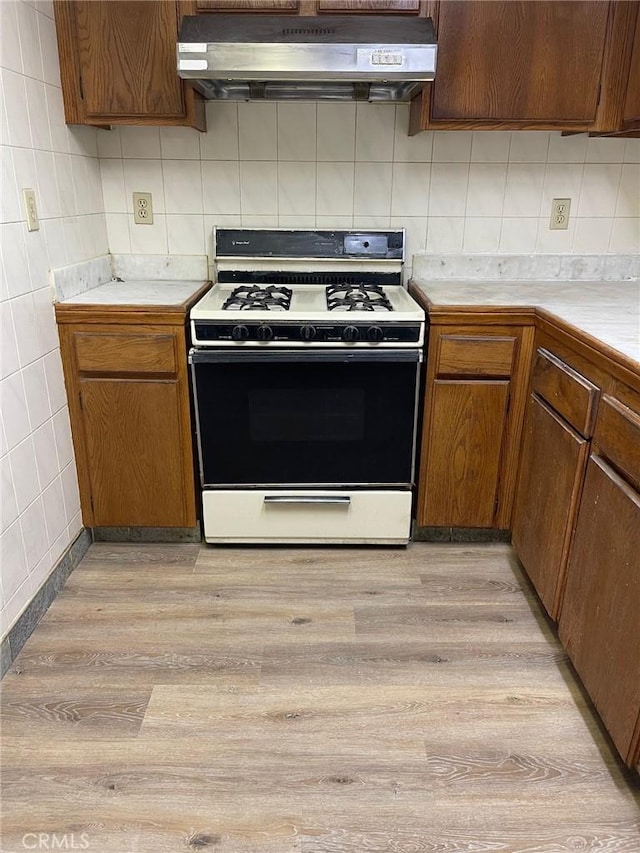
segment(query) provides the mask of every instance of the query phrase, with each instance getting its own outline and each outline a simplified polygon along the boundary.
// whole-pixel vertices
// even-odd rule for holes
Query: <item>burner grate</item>
[[[257,310],[280,311],[287,311],[290,307],[292,292],[291,288],[274,286],[262,287],[255,286],[241,286],[234,289],[222,306],[222,310],[240,310],[253,311]]]
[[[394,310],[382,287],[378,285],[361,283],[357,284],[342,283],[328,286],[326,290],[327,307],[329,311],[339,310],[354,311],[386,312]]]

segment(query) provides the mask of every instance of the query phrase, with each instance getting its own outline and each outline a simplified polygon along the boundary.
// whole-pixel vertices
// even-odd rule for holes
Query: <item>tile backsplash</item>
[[[97,152],[97,130],[90,128],[67,128],[64,119],[52,3],[0,0],[0,216],[1,421],[0,426],[1,521],[0,536],[0,634],[5,635],[82,527],[76,471],[49,276],[49,270],[107,253],[107,239]],[[40,230],[27,232],[21,189],[34,188],[40,220]]]
[[[589,138],[584,134],[564,137],[554,132],[427,132],[408,138],[408,105],[281,103],[207,103],[208,133],[181,128],[122,128],[97,135],[110,251],[127,253],[211,253],[210,236],[213,225],[271,227],[406,227],[410,253],[423,250],[441,253],[631,253],[640,251],[640,139]],[[153,193],[154,225],[133,225],[131,196],[134,190]],[[572,198],[569,228],[565,231],[549,230],[552,198]]]

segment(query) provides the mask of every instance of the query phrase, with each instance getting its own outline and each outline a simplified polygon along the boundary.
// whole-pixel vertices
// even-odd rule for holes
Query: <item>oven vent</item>
[[[401,277],[399,273],[383,272],[329,272],[316,272],[262,271],[220,270],[217,279],[222,284],[237,283],[267,285],[318,285],[365,284],[396,285],[401,283]]]

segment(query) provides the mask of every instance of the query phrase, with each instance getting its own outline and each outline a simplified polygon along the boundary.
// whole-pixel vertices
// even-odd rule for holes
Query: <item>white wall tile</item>
[[[41,355],[40,347],[36,330],[36,315],[33,294],[30,292],[12,300],[11,307],[17,342],[17,349],[20,366],[24,367],[32,362]]]
[[[492,217],[501,216],[503,208],[507,166],[502,164],[471,163],[469,170],[469,179],[467,199],[467,216],[476,218],[481,216]]]
[[[412,136],[408,136],[409,120],[409,104],[397,104],[396,109],[394,136],[394,151],[393,156],[394,162],[431,162],[433,147],[433,133],[425,131]]]
[[[170,175],[169,185],[179,194],[183,191],[179,175],[179,170],[172,161],[163,165],[162,160],[148,159],[144,160],[124,159],[124,186],[115,192],[121,192],[119,199],[114,199],[119,205],[119,209],[107,209],[107,212],[125,212],[133,213],[133,192],[148,192],[152,194],[152,200],[154,215],[166,212],[165,197],[165,189],[167,184],[163,175],[163,167]],[[185,192],[189,190],[198,179],[185,173]],[[199,169],[199,164],[188,163],[191,171],[197,173]]]
[[[154,220],[152,225],[139,225],[134,223],[132,215],[129,218],[129,228],[131,247],[131,252],[135,254],[166,254],[168,251],[168,241],[165,214],[154,214]]]
[[[399,228],[405,228],[405,263],[410,266],[413,254],[426,248],[427,226],[427,217],[416,217],[392,216],[390,220],[390,228],[394,229]]]
[[[40,492],[40,487],[35,459],[35,453],[32,438],[28,437],[9,452],[11,469],[17,504],[18,512],[22,513],[38,496]]]
[[[19,368],[20,364],[18,353],[18,348],[13,319],[11,305],[10,301],[0,302],[0,375],[7,376],[13,373]]]
[[[588,137],[586,133],[564,136],[559,132],[552,132],[549,139],[548,158],[548,162],[553,163],[584,163],[586,156]]]
[[[362,229],[388,229],[390,226],[390,216],[388,215],[368,216],[361,215],[353,217],[352,227]]]
[[[27,102],[25,79],[22,75],[4,69],[2,76],[2,82],[4,99],[7,115],[11,119],[8,125],[10,145],[31,148],[32,143],[28,112],[25,106]]]
[[[27,107],[32,138],[33,147],[45,150],[52,150],[52,145],[46,101],[45,84],[38,80],[26,78],[25,85],[26,85]]]
[[[33,443],[35,454],[35,460],[40,487],[40,491],[43,489],[59,474],[60,470],[53,426],[53,422],[50,418],[41,427],[34,431],[33,436]]]
[[[509,153],[511,138],[511,133],[504,131],[475,131],[472,135],[471,162],[507,162],[509,159]]]
[[[53,85],[45,84],[45,98],[53,151],[67,153],[69,152],[69,144],[68,131],[64,119],[64,110],[61,89]]]
[[[205,214],[233,214],[240,213],[240,176],[239,163],[235,161],[202,161],[203,196],[204,210]]]
[[[465,216],[466,206],[468,183],[469,167],[468,163],[444,163],[432,166],[429,193],[429,216]]]
[[[609,251],[613,253],[634,254],[640,253],[640,218],[635,219],[615,219],[613,220]]]
[[[502,220],[502,225],[500,239],[500,252],[518,254],[526,254],[535,252],[538,224],[538,218],[523,218],[525,217],[512,218],[504,216]]]
[[[10,461],[10,454],[0,457],[0,532],[6,530],[18,517],[18,510],[13,478]]]
[[[166,215],[169,254],[183,254],[187,255],[194,254],[201,255],[205,253],[204,225],[203,215],[183,214],[179,215]]]
[[[624,164],[622,168],[615,212],[615,217],[640,217],[640,164]]]
[[[624,159],[624,163],[640,163],[640,138],[631,138],[626,140],[625,146]]]
[[[469,163],[471,158],[472,133],[464,131],[439,131],[434,133],[433,142],[433,162],[460,162]]]
[[[32,288],[25,241],[25,225],[21,222],[3,225],[1,230],[2,246],[2,261],[7,280],[8,296],[15,297],[30,292]]]
[[[316,162],[311,163],[293,162],[279,162],[278,167],[278,210],[280,215],[315,215],[316,203]]]
[[[49,545],[52,546],[65,530],[67,524],[61,478],[58,476],[53,481],[42,493],[42,498],[45,516]],[[60,551],[63,549],[55,549]]]
[[[160,127],[161,158],[166,159],[200,159],[200,132],[192,128],[184,127]]]
[[[39,215],[43,218],[53,218],[61,216],[61,211],[53,157],[51,152],[37,150],[34,152],[38,187],[38,195]]]
[[[162,165],[164,181],[165,201],[165,208],[167,213],[203,213],[202,182],[201,165],[200,161],[180,160],[165,160]],[[128,175],[125,171],[125,179],[127,180]]]
[[[541,208],[545,171],[544,164],[529,164],[518,163],[509,164],[506,181],[503,213],[504,217],[538,217],[541,213]]]
[[[64,407],[53,416],[53,426],[60,470],[65,467],[74,459],[68,408]]]
[[[392,165],[387,163],[355,162],[354,216],[390,215],[391,207]]]
[[[275,103],[242,102],[238,104],[239,154],[240,160],[277,160],[277,115]]]
[[[316,215],[316,225],[319,229],[330,230],[344,228],[349,228],[353,227],[353,217],[348,215],[338,215],[320,216]]]
[[[124,158],[147,159],[160,159],[161,155],[160,136],[160,130],[156,127],[130,127],[126,126],[120,128],[120,135],[122,150],[122,155]]]
[[[609,218],[578,218],[575,223],[575,227],[573,245],[573,252],[582,254],[601,253],[606,253],[609,248],[611,229],[613,220]]]
[[[101,158],[118,158],[122,157],[122,146],[121,141],[120,128],[116,126],[108,130],[99,129],[96,136],[98,155]]]
[[[586,163],[620,163],[624,162],[624,157],[626,141],[625,139],[598,137],[589,137],[587,142],[586,159]]]
[[[226,102],[208,101],[206,105],[207,132],[199,134],[201,158],[205,160],[209,159],[229,161],[238,159],[238,108],[236,102]]]
[[[550,217],[553,198],[570,198],[572,205],[571,214],[576,215],[582,181],[583,165],[563,164],[548,164],[546,168],[543,189],[541,215]]]
[[[241,212],[243,217],[247,215],[263,215],[278,214],[277,162],[264,162],[242,161],[240,165],[241,205]]]
[[[34,8],[23,2],[17,5],[18,28],[19,32],[23,71],[26,76],[38,80],[43,80],[43,67],[38,22],[38,14]]]
[[[360,104],[356,105],[356,137],[355,156],[357,162],[389,162],[393,160],[393,150],[395,126],[395,107],[385,104]]]
[[[64,468],[61,474],[61,479],[67,524],[70,524],[73,519],[80,511],[80,501],[76,468],[75,462],[72,462]]]
[[[17,8],[19,4],[16,0],[5,0],[0,3],[0,59],[3,67],[21,73],[23,72],[18,26]]]
[[[43,359],[48,392],[51,408],[54,415],[66,402],[66,395],[60,350],[57,348],[46,355]]]
[[[242,214],[241,219],[241,226],[245,228],[278,228],[278,215],[274,213],[272,214],[263,214],[259,215],[249,214]]]
[[[511,133],[511,141],[509,153],[509,162],[532,163],[545,163],[547,159],[547,155],[549,146],[549,133],[544,131],[520,131]]]
[[[318,162],[317,168],[316,216],[353,215],[354,175],[354,163],[324,163]]]
[[[317,157],[316,142],[316,103],[277,103],[277,135],[278,159],[282,161],[311,161],[315,163]]]
[[[588,164],[584,168],[583,177],[577,211],[577,215],[583,217],[612,217],[615,212],[622,167],[618,165],[600,164],[596,165]]]
[[[104,159],[100,161],[100,169],[102,184],[105,213],[123,213],[127,211],[124,171],[122,159]],[[158,168],[160,169],[159,161],[149,161],[152,162],[158,162]],[[160,179],[162,182],[161,169],[160,171]]]
[[[38,27],[42,60],[43,71],[43,75],[42,79],[47,83],[59,87],[61,86],[56,31],[54,21],[46,16],[42,15],[38,15]]]
[[[47,389],[43,361],[39,360],[30,364],[22,370],[28,412],[32,431],[44,423],[51,415],[51,411]]]
[[[429,198],[430,164],[422,163],[394,163],[392,170],[392,195],[391,212],[392,216],[399,216],[422,217],[427,215]]]
[[[316,226],[316,219],[315,215],[278,215],[278,228],[299,229],[314,229]]]
[[[466,216],[463,243],[463,250],[466,252],[474,252],[485,253],[498,251],[500,238],[501,224],[500,218],[493,218],[488,216],[474,217]]]
[[[317,103],[317,161],[339,161],[352,162],[355,158],[355,143],[356,105],[352,103],[326,103]]]
[[[17,520],[3,532],[0,538],[0,561],[3,567],[2,580],[4,596],[8,603],[27,577],[27,567],[22,535],[19,521]]]
[[[108,251],[114,254],[126,254],[131,253],[131,245],[129,229],[129,214],[106,214],[106,225],[108,236]]]
[[[62,216],[75,216],[78,212],[76,205],[76,187],[74,183],[72,167],[72,160],[71,155],[64,153],[54,153],[53,157],[56,183],[60,202],[60,211]],[[111,161],[118,164],[120,168],[122,172],[121,161]],[[77,190],[82,193],[82,185],[80,185]]]
[[[20,220],[22,216],[20,205],[21,196],[18,195],[18,188],[12,153],[12,149],[7,146],[3,145],[0,148],[0,178],[1,182],[0,203],[0,214],[2,223],[11,223]]]
[[[539,220],[536,244],[536,252],[541,253],[562,254],[571,252],[573,243],[573,238],[575,230],[576,216],[570,216],[569,224],[567,230],[552,230],[549,228],[550,216],[544,216]]]
[[[32,572],[48,552],[49,547],[44,510],[43,500],[39,497],[25,510],[20,519],[20,524],[28,571]]]

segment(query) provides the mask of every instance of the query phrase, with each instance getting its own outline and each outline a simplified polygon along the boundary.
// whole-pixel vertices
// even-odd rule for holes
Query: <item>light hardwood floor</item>
[[[200,849],[223,853],[627,853],[640,852],[640,816],[637,777],[626,771],[615,756],[508,545],[416,544],[406,549],[226,549],[184,545],[93,545],[3,681],[3,851],[86,848],[93,853],[171,853]],[[28,848],[37,836],[41,832],[49,847]]]

